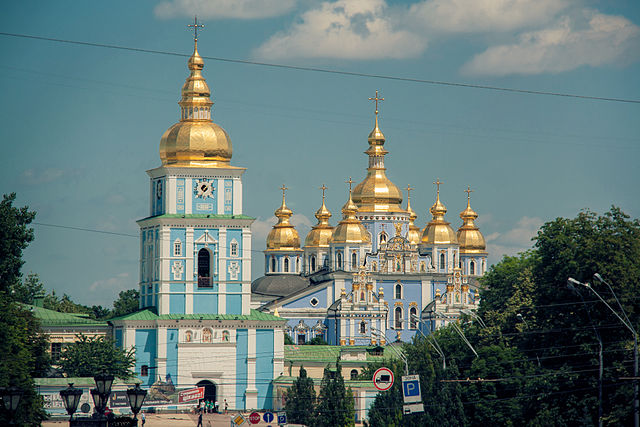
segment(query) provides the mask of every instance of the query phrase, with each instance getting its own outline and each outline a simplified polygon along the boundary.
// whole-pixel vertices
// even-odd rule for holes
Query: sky
[[[454,230],[462,224],[458,214],[466,207],[466,185],[472,187],[471,205],[479,215],[477,222],[487,241],[490,264],[529,248],[540,225],[558,217],[574,217],[584,208],[603,214],[614,204],[636,219],[640,216],[640,6],[637,1],[557,0],[356,0],[321,1],[293,0],[187,0],[83,2],[5,1],[0,19],[0,192],[17,192],[16,206],[27,205],[37,212],[34,240],[24,254],[23,274],[38,273],[46,288],[82,304],[110,306],[120,291],[137,288],[139,249],[137,220],[149,216],[147,170],[160,166],[158,150],[162,133],[179,119],[180,90],[188,73],[186,61],[193,48],[193,34],[186,28],[196,14],[205,27],[199,34],[199,52],[205,59],[204,75],[212,91],[214,121],[228,131],[233,143],[232,165],[248,168],[244,176],[244,213],[253,217],[253,280],[262,274],[266,235],[275,221],[273,213],[280,205],[282,183],[288,187],[287,204],[294,212],[293,219],[303,242],[321,202],[321,184],[326,184],[332,225],[337,223],[348,194],[348,178],[360,183],[367,173],[367,136],[373,127],[375,105],[367,99],[380,92],[380,126],[387,139],[386,175],[401,189],[412,186],[411,203],[421,228],[431,219],[428,209],[435,202],[435,179],[442,180],[441,197]],[[616,99],[612,101],[429,83],[424,81],[463,84]],[[226,61],[236,60],[349,72],[354,76]],[[17,35],[153,50],[166,54],[56,42]],[[404,80],[355,75],[393,76]]]

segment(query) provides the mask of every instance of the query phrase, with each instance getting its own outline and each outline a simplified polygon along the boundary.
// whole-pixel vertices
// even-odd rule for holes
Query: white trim
[[[175,176],[167,176],[164,190],[165,196],[163,201],[165,205],[165,212],[171,214],[176,214],[177,210],[176,194],[177,180]]]
[[[193,192],[193,180],[190,178],[185,178],[185,208],[184,210],[185,214],[192,214]]]
[[[232,210],[233,215],[238,215],[242,214],[242,204],[243,196],[242,192],[243,190],[243,186],[242,181],[240,177],[233,180],[233,212]]]
[[[225,191],[224,184],[224,178],[218,178],[217,181],[216,185],[217,199],[217,208],[216,210],[217,214],[224,214],[224,189]]]

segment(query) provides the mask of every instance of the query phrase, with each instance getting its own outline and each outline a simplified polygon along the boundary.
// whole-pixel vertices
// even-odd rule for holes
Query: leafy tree
[[[325,368],[318,399],[318,404],[316,408],[316,414],[314,426],[319,427],[338,427],[353,426],[355,422],[354,402],[353,395],[351,388],[346,389],[339,361],[337,361],[335,371],[328,366]]]
[[[315,337],[306,343],[308,345],[328,345],[328,344],[324,339],[322,336],[317,336]]]
[[[14,286],[21,276],[20,269],[24,263],[22,259],[22,252],[34,238],[33,229],[27,227],[35,217],[35,212],[29,211],[28,207],[16,208],[12,206],[16,198],[16,194],[12,193],[8,195],[3,195],[3,199],[0,205],[0,292],[6,293]]]
[[[291,388],[287,391],[286,396],[285,410],[287,414],[288,422],[293,423],[311,425],[313,424],[313,415],[316,402],[316,397],[313,379],[309,378],[305,369],[301,365],[299,376],[294,382]]]
[[[285,333],[284,336],[284,344],[287,345],[293,345],[295,344],[289,335],[290,334]]]
[[[118,298],[113,304],[113,310],[112,315],[115,317],[124,315],[135,312],[139,309],[139,291],[134,289],[119,292]]]
[[[45,296],[45,289],[43,284],[40,280],[38,275],[34,273],[30,273],[23,281],[16,281],[12,289],[12,297],[17,301],[26,304],[33,305],[36,297]]]
[[[62,371],[70,377],[89,377],[93,376],[97,373],[106,372],[124,380],[132,378],[134,375],[133,368],[135,364],[135,352],[133,348],[126,351],[115,346],[114,342],[111,338],[107,338],[100,336],[90,338],[82,334],[76,336],[77,341],[65,348],[61,355],[60,364]]]

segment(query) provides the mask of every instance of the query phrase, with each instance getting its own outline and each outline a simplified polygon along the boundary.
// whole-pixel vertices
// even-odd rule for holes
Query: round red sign
[[[254,412],[250,414],[249,419],[249,420],[251,424],[256,424],[260,422],[261,418],[260,414],[258,412]]]
[[[374,386],[381,391],[385,391],[389,390],[392,386],[394,382],[394,376],[392,371],[386,367],[382,367],[377,370],[374,374],[373,379]]]

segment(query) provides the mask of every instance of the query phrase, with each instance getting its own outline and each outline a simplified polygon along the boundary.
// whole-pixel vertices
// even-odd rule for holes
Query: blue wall
[[[246,398],[245,394],[247,386],[247,373],[248,369],[247,365],[248,347],[248,329],[238,329],[237,332],[236,355],[236,409],[244,409],[246,404]]]
[[[177,382],[178,378],[178,329],[167,329],[167,336],[166,359],[166,366],[167,374],[170,375],[174,385],[178,386]]]
[[[115,331],[115,346],[118,348],[122,348],[123,346],[123,332],[122,328],[117,328]]]
[[[136,359],[135,372],[142,381],[142,383],[151,386],[155,379],[156,373],[156,369],[149,369],[149,375],[146,377],[140,377],[141,366],[145,365],[149,367],[156,367],[157,345],[157,331],[154,329],[138,329],[135,333],[135,353]]]
[[[258,400],[257,404],[259,409],[272,409],[272,402],[273,386],[272,382],[273,378],[274,337],[274,329],[257,329],[256,334],[256,387],[258,391]]]
[[[170,314],[185,314],[185,299],[186,299],[184,294],[171,294],[169,297],[169,310]]]
[[[233,295],[233,294],[229,295],[229,293],[226,297],[226,314],[242,314],[242,295],[238,294]]]
[[[201,313],[218,314],[218,295],[214,294],[194,294],[193,297],[193,313],[203,314]]]

